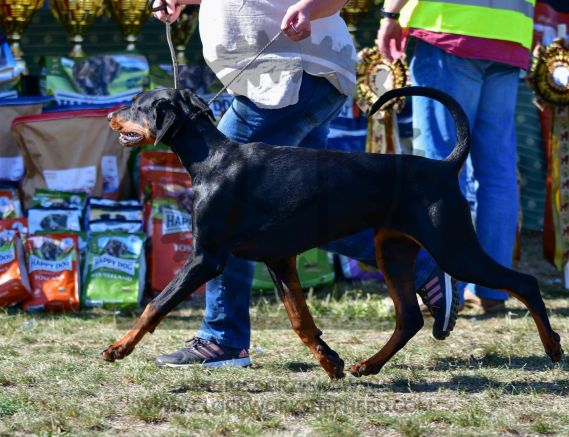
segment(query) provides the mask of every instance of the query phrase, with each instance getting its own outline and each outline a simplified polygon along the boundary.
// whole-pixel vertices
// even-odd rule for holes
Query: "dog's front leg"
[[[221,264],[201,255],[193,255],[188,259],[183,267],[175,277],[161,293],[147,305],[143,313],[132,328],[124,336],[109,347],[101,354],[106,361],[112,362],[118,359],[122,359],[130,354],[138,343],[148,332],[152,333],[156,327],[167,314],[189,295],[206,282],[220,274],[222,270]]]
[[[337,353],[328,346],[321,338],[322,333],[317,327],[306,303],[296,269],[296,263],[295,256],[291,258],[267,261],[266,264],[268,268],[279,295],[285,306],[289,319],[294,330],[306,346],[307,346],[331,379],[339,379],[344,377],[344,363]]]

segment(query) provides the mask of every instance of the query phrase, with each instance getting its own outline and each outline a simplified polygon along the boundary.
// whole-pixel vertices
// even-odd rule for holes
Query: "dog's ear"
[[[172,127],[175,124],[180,120],[177,113],[176,108],[168,99],[163,99],[158,101],[155,107],[156,114],[155,123],[155,127],[156,133],[154,146],[155,145],[156,147]]]
[[[214,115],[212,111],[206,102],[202,99],[199,96],[189,89],[182,90],[183,99],[187,101],[185,102],[189,102],[192,107],[192,113],[202,112],[206,114],[210,117],[212,121],[216,121]]]

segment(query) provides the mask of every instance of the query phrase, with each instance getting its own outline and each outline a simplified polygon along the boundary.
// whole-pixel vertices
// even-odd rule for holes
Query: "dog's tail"
[[[455,99],[443,92],[434,88],[414,86],[410,86],[391,90],[382,95],[372,106],[368,114],[369,117],[376,112],[384,105],[391,100],[397,98],[407,96],[423,96],[435,99],[443,104],[450,112],[456,124],[457,140],[456,144],[452,152],[444,160],[454,166],[459,171],[462,167],[470,151],[470,129],[468,120],[464,111]]]

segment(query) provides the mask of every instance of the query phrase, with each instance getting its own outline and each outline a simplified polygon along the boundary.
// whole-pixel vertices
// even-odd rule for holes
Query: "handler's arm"
[[[167,7],[167,11],[158,11],[153,13],[154,17],[160,20],[165,22],[168,17],[170,17],[170,21],[172,22],[177,20],[179,16],[184,5],[196,5],[201,4],[201,0],[155,0],[152,5],[153,8],[157,7],[161,5],[166,2]]]
[[[378,31],[376,43],[380,52],[388,61],[392,61],[403,49],[402,45],[403,35],[401,26],[397,20],[385,17],[380,20],[380,27]],[[383,7],[386,12],[399,13],[408,0],[386,0]]]
[[[294,41],[299,41],[310,36],[311,30],[310,21],[330,16],[336,13],[346,4],[347,0],[301,0],[289,7],[281,23],[281,29],[285,29],[288,37]]]

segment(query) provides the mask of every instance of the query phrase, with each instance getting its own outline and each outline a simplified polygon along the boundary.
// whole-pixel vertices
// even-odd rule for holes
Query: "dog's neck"
[[[234,143],[216,128],[206,115],[202,115],[191,121],[184,122],[172,137],[165,142],[178,156],[184,166],[188,171],[193,179],[199,175],[203,170],[211,167],[212,157],[227,149],[227,145]]]

